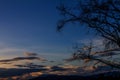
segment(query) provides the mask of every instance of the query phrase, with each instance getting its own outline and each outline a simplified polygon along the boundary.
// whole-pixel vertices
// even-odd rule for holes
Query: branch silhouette
[[[112,61],[112,62],[108,60],[103,59],[106,55],[106,57],[110,55],[111,56],[115,55],[119,55],[120,53],[115,53],[115,51],[120,51],[120,0],[86,0],[79,0],[75,2],[72,2],[76,4],[69,6],[66,4],[62,4],[58,6],[57,7],[57,8],[63,17],[63,19],[59,20],[57,26],[57,30],[60,31],[62,31],[60,30],[66,26],[64,25],[66,25],[73,22],[78,23],[80,23],[80,25],[80,27],[85,27],[89,28],[92,32],[95,32],[92,34],[96,34],[104,39],[104,44],[105,50],[101,51],[97,51],[93,53],[95,54],[85,54],[87,53],[80,50],[78,48],[74,54],[73,52],[73,56],[70,60],[69,58],[68,61],[76,60],[80,59],[85,60],[89,62],[90,61],[97,61],[97,64],[99,64],[99,62],[116,68],[120,68],[120,63],[115,62],[117,61]],[[91,49],[88,49],[88,52],[91,52],[92,47]],[[83,26],[81,26],[81,25],[85,25]],[[100,56],[95,56],[98,55]],[[88,47],[90,47],[89,45]],[[111,58],[112,60],[112,57]]]

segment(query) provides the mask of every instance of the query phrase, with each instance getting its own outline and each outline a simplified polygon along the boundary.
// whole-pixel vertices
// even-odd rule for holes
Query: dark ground
[[[29,80],[120,80],[120,72],[113,72],[111,73],[103,73],[95,75],[89,76],[67,76],[53,75],[45,75],[32,79]]]

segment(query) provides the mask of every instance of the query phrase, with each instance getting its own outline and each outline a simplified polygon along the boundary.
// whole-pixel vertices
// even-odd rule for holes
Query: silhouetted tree
[[[75,0],[77,1],[73,0],[73,3],[76,3],[72,6],[67,6],[67,4],[62,4],[59,6],[57,8],[63,16],[64,18],[58,22],[57,26],[57,30],[59,31],[68,23],[73,22],[77,22],[81,24],[81,25],[84,24],[83,28],[84,27],[87,27],[91,29],[91,30],[96,32],[97,34],[98,35],[104,38],[105,49],[104,51],[94,52],[94,54],[92,54],[93,45],[88,45],[87,48],[87,54],[86,51],[84,50],[84,46],[81,50],[81,48],[76,49],[75,53],[73,55],[72,59],[69,60],[73,60],[78,59],[86,60],[86,62],[89,61],[93,60],[98,62],[104,63],[113,67],[120,68],[120,63],[116,63],[115,61],[111,61],[103,59],[104,56],[105,58],[105,55],[112,55],[110,56],[117,55],[112,52],[120,50],[120,0]],[[97,64],[96,62],[95,64]]]

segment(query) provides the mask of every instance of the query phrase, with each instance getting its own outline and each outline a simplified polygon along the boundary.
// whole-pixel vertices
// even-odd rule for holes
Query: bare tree
[[[82,47],[76,47],[72,57],[68,59],[65,59],[65,61],[69,61],[80,60],[84,62],[86,64],[82,66],[86,66],[85,65],[92,62],[92,66],[95,68],[99,65],[103,65],[104,64],[115,68],[119,68],[120,70],[120,64],[119,59],[115,58],[113,58],[113,56],[120,55],[120,54],[115,52],[115,51],[119,51],[120,49],[118,48],[106,50],[100,51],[96,51],[95,49],[99,46],[95,46],[90,43],[91,44],[86,45]]]
[[[98,35],[104,38],[105,46],[106,50],[97,52],[93,53],[95,54],[90,54],[92,53],[91,49],[94,49],[90,47],[92,46],[88,46],[89,48],[87,49],[89,54],[85,53],[83,49],[82,50],[78,49],[76,51],[73,55],[73,59],[80,59],[85,60],[85,59],[89,60],[93,60],[99,62],[109,65],[113,67],[120,68],[120,63],[116,63],[115,61],[110,62],[112,61],[105,60],[100,57],[102,57],[106,55],[111,52],[120,50],[120,0],[80,0],[76,0],[78,2],[74,4],[76,5],[71,6],[67,6],[67,4],[63,4],[57,7],[58,10],[60,11],[64,18],[58,22],[57,29],[59,31],[68,23],[72,22],[76,22],[86,25],[83,27],[87,27],[89,28],[93,31],[94,30],[97,34]],[[100,53],[103,55],[96,55]],[[114,54],[110,53],[112,54],[110,55],[116,55]],[[75,1],[75,0],[73,1],[74,3]],[[72,60],[71,58],[70,60]]]

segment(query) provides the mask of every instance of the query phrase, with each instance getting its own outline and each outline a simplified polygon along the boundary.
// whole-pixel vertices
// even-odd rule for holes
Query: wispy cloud
[[[45,59],[37,57],[14,57],[16,58],[8,59],[0,60],[0,62],[11,62],[15,61],[28,60],[37,60],[44,61]]]
[[[23,50],[23,49],[11,48],[2,48],[1,50],[0,48],[0,53],[4,54],[5,53],[18,52],[22,52]]]
[[[38,54],[37,53],[29,52],[24,52],[24,55],[29,57],[30,56],[37,56]]]
[[[45,65],[41,65],[33,63],[24,63],[26,64],[21,64],[13,65],[20,68],[22,68],[20,67],[24,68],[37,69],[41,69],[46,70],[45,66],[46,67]]]
[[[90,44],[90,42],[94,43],[92,44],[98,46],[103,45],[103,39],[101,38],[94,38],[92,40],[88,39],[86,39],[78,40],[77,43],[86,44],[84,45]]]
[[[25,49],[14,47],[8,43],[2,42],[0,40],[0,53],[4,53],[2,54],[6,53],[11,52],[21,51],[24,51]]]

